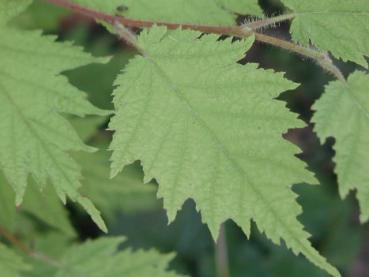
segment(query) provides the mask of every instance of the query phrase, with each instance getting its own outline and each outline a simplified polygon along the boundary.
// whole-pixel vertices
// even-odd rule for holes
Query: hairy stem
[[[255,20],[251,22],[247,22],[242,25],[243,27],[247,27],[250,28],[255,31],[262,28],[270,26],[273,26],[280,22],[289,20],[293,19],[296,15],[294,13],[291,13],[287,14],[283,14],[278,16],[267,18],[262,19],[258,20]]]
[[[4,228],[0,226],[0,236],[4,237],[4,238],[26,255],[35,259],[46,263],[52,266],[57,267],[61,267],[61,264],[51,258],[44,255],[40,253],[36,252],[33,251],[22,242],[15,236],[14,235]]]
[[[256,40],[281,48],[285,49],[300,55],[311,59],[315,61],[320,67],[331,74],[337,79],[341,81],[346,82],[346,80],[344,76],[337,66],[333,63],[328,54],[311,48],[301,46],[291,42],[279,39],[274,37],[259,33],[256,32],[254,33]]]
[[[340,70],[333,63],[327,54],[312,48],[306,47],[284,40],[271,36],[257,32],[257,29],[279,22],[291,19],[296,15],[292,14],[288,14],[261,20],[239,26],[231,26],[227,27],[189,24],[150,21],[146,20],[137,20],[124,17],[111,15],[88,8],[72,2],[68,0],[45,0],[54,5],[68,9],[72,11],[83,15],[92,19],[103,21],[116,27],[118,22],[125,27],[142,28],[152,27],[154,25],[165,26],[169,29],[176,29],[180,28],[185,29],[189,29],[205,33],[209,33],[233,36],[243,38],[255,35],[256,40],[265,43],[293,52],[316,61],[317,64],[325,70],[332,74],[337,80],[346,81]],[[120,38],[126,39],[125,35]],[[127,42],[132,44],[132,40]]]

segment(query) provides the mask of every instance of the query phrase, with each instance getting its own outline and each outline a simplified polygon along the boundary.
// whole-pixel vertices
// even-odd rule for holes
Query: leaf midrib
[[[250,178],[240,165],[231,157],[229,151],[222,142],[212,130],[208,127],[206,123],[197,113],[188,100],[184,95],[177,87],[166,72],[159,65],[152,57],[146,56],[147,60],[158,69],[159,73],[163,80],[168,83],[170,87],[175,93],[176,97],[186,105],[190,113],[194,118],[210,135],[214,140],[225,157],[227,158],[240,174],[242,181],[245,177],[250,185],[250,186],[254,192],[269,211],[277,220],[284,229],[290,234],[292,239],[299,244],[305,255],[309,255],[311,259],[315,260],[315,256],[298,238],[295,234],[280,217],[270,205],[262,193],[257,188]],[[243,186],[241,186],[240,191],[243,192]]]

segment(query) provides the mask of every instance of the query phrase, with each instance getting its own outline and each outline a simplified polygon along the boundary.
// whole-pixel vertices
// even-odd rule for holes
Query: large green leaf
[[[177,212],[188,198],[193,198],[202,214],[203,221],[207,223],[214,237],[216,237],[221,223],[230,218],[240,225],[246,234],[250,234],[250,221],[254,220],[258,226],[273,242],[279,243],[282,238],[294,253],[302,253],[315,264],[335,275],[339,275],[337,271],[325,261],[309,243],[307,234],[296,218],[302,210],[295,201],[296,195],[290,190],[293,184],[301,182],[315,182],[310,173],[304,168],[304,164],[294,156],[298,152],[297,148],[282,138],[282,133],[288,129],[303,126],[302,122],[286,109],[284,103],[275,99],[281,92],[297,87],[294,83],[288,81],[280,74],[258,68],[256,64],[241,65],[237,63],[252,44],[254,39],[232,43],[231,39],[220,41],[213,35],[206,35],[199,39],[200,33],[180,30],[169,32],[164,28],[156,27],[141,34],[138,43],[144,54],[133,59],[116,81],[119,86],[114,92],[115,116],[109,126],[116,131],[111,147],[114,151],[112,157],[112,176],[116,175],[124,166],[141,159],[147,181],[155,178],[159,184],[159,196],[163,197],[170,221],[174,219]]]
[[[336,81],[330,83],[321,99],[314,106],[315,114],[312,121],[315,122],[315,130],[323,143],[329,137],[334,137],[336,141],[334,147],[336,151],[336,155],[334,159],[336,166],[335,170],[338,176],[339,189],[340,193],[343,198],[348,194],[350,190],[357,189],[357,197],[359,201],[361,209],[361,213],[360,217],[362,222],[369,220],[369,160],[368,156],[369,150],[369,75],[363,72],[356,72],[349,76],[347,83]]]
[[[27,185],[27,180],[30,174],[41,189],[48,184],[53,185],[59,197],[65,202],[67,196],[84,206],[102,229],[106,229],[97,211],[89,200],[80,196],[78,192],[81,176],[79,166],[69,155],[69,151],[91,151],[95,149],[85,146],[69,123],[62,115],[63,113],[84,116],[88,114],[98,114],[103,115],[107,113],[98,109],[88,102],[85,94],[70,85],[65,77],[59,74],[65,70],[91,63],[97,60],[68,43],[55,43],[55,37],[43,37],[40,32],[25,32],[5,26],[0,27],[0,115],[2,119],[0,123],[0,167],[3,171],[5,176],[16,193],[16,204],[21,204]]]
[[[158,0],[154,1],[150,0],[112,0],[108,1],[98,0],[75,0],[73,1],[94,9],[110,13],[117,13],[117,8],[123,5],[127,9],[121,14],[129,18],[180,23],[184,23],[231,26],[235,24],[236,17],[234,13],[255,15],[263,15],[257,0],[238,1],[240,0]]]
[[[357,63],[365,67],[369,66],[364,57],[369,55],[369,4],[367,0],[311,0],[307,1],[295,0],[282,0],[286,5],[293,10],[296,15],[291,27],[292,36],[294,40],[308,46],[311,42],[318,47],[324,50],[329,51],[337,58],[341,58],[345,61],[349,60]]]

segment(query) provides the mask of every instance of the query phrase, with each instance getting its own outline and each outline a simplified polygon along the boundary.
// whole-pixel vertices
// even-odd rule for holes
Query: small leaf
[[[286,5],[293,10],[296,15],[291,27],[292,36],[294,40],[305,45],[313,44],[323,50],[330,51],[336,58],[341,58],[345,61],[353,61],[367,68],[368,64],[364,56],[369,56],[369,4],[367,0],[311,0],[307,1],[295,0],[282,0]]]
[[[356,189],[361,211],[360,219],[362,223],[369,220],[369,160],[368,156],[369,150],[369,95],[368,91],[369,83],[369,75],[363,72],[358,71],[349,76],[347,83],[336,81],[332,82],[327,86],[324,94],[315,104],[313,108],[316,112],[313,118],[313,122],[315,122],[315,129],[322,143],[329,137],[334,137],[336,141],[334,147],[336,151],[336,155],[334,159],[336,166],[335,172],[337,173],[340,193],[341,197],[345,198],[350,191]]]

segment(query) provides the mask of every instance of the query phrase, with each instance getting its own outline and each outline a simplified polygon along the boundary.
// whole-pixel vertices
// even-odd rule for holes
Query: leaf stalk
[[[58,268],[62,267],[62,265],[57,261],[49,257],[37,252],[33,251],[15,236],[7,230],[4,228],[0,226],[0,237],[2,236],[3,237],[22,252],[26,255],[40,261],[45,262],[45,263]]]

